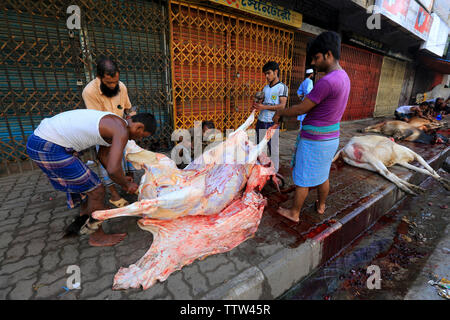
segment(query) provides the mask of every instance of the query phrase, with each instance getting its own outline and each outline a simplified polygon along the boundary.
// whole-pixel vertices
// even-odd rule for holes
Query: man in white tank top
[[[80,216],[66,229],[66,234],[91,234],[89,243],[94,246],[112,246],[123,240],[126,234],[107,235],[103,231],[99,222],[89,217],[93,211],[106,209],[104,205],[105,189],[97,175],[78,158],[72,153],[84,150],[96,145],[100,145],[98,156],[99,160],[106,169],[110,178],[127,192],[131,194],[135,193],[139,186],[129,177],[125,176],[122,167],[123,152],[128,140],[137,140],[152,135],[156,129],[156,121],[152,114],[145,113],[137,114],[126,120],[112,113],[93,110],[82,109],[63,112],[51,118],[44,119],[29,138],[27,144],[27,152],[32,160],[46,173],[51,183],[56,189],[67,193],[69,208],[74,208],[81,202]]]

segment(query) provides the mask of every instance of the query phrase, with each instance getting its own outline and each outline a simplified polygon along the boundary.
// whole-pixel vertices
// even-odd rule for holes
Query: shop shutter
[[[351,88],[346,110],[343,116],[342,121],[368,118],[373,116],[376,100],[380,76],[383,56],[365,50],[344,44],[341,47],[341,55],[340,64],[347,73],[351,82]]]
[[[395,110],[398,106],[400,95],[402,89],[405,72],[406,62],[384,56],[381,73],[374,114],[375,117],[386,116],[393,116]]]
[[[170,7],[170,16],[172,27],[172,58],[175,128],[188,128],[194,126],[194,121],[209,120],[214,121],[217,129],[237,128],[250,113],[254,93],[261,90],[267,84],[261,69],[266,62],[273,60],[279,63],[281,71],[281,79],[288,87],[291,75],[292,59],[293,33],[283,29],[228,14],[219,10],[203,8],[195,5],[172,1]]]
[[[95,58],[101,54],[111,56],[117,60],[121,71],[121,79],[127,87],[132,104],[140,106],[140,110],[154,113],[158,120],[159,130],[153,141],[169,141],[172,130],[171,103],[170,63],[168,46],[169,26],[167,1],[158,1],[88,0],[77,3],[68,0],[24,1],[5,0],[0,2],[0,46],[2,53],[0,60],[0,159],[1,165],[0,172],[12,173],[33,167],[32,162],[27,160],[28,156],[25,151],[26,140],[43,118],[65,111],[84,107],[81,94],[83,88],[95,75]],[[81,30],[70,31],[66,24],[69,15],[66,11],[71,4],[79,4],[81,11]]]

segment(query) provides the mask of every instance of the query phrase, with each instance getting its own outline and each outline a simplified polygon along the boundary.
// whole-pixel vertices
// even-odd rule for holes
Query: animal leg
[[[371,164],[367,163],[363,163],[357,162],[349,158],[344,155],[343,158],[345,162],[353,166],[368,170],[370,171],[377,172],[376,168],[374,168]]]
[[[450,191],[450,182],[449,180],[439,176],[435,170],[418,154],[413,151],[409,149],[407,150],[414,155],[414,157],[426,170],[410,165],[409,163],[405,165],[401,164],[410,169],[427,174],[431,176],[437,180],[446,190]]]
[[[381,129],[381,127],[385,125],[386,121],[380,123],[370,126],[369,126],[363,129],[359,130],[359,132],[372,132],[379,133]]]
[[[450,191],[450,181],[447,179],[443,178],[440,176],[430,167],[431,169],[435,174],[431,173],[425,169],[419,168],[408,163],[399,163],[399,165],[404,166],[404,167],[418,172],[423,173],[432,177],[438,181],[446,190]]]
[[[425,190],[424,189],[417,186],[411,184],[398,177],[394,174],[389,171],[383,163],[383,162],[377,159],[375,159],[371,157],[367,157],[369,161],[369,162],[376,170],[376,171],[387,179],[392,182],[402,190],[407,193],[413,195],[417,195],[416,191],[417,192],[422,192]]]
[[[376,168],[369,163],[359,163],[353,160],[348,158],[344,158],[344,159],[348,164],[375,172],[379,172]],[[393,174],[391,175],[396,178],[393,179],[398,179],[398,182],[408,188],[421,192],[425,191],[424,189],[417,186],[413,184],[411,184],[406,181],[399,178]],[[394,183],[396,183],[395,182],[391,180],[387,178]]]
[[[394,140],[403,140],[407,138],[413,134],[413,131],[411,130],[406,130],[403,132],[400,130],[396,129],[393,134],[392,137],[393,135]]]
[[[92,213],[92,217],[98,220],[106,220],[112,218],[124,216],[144,216],[149,213],[152,209],[156,210],[157,206],[157,199],[152,199],[150,200],[142,200],[121,208],[106,210],[98,210]]]
[[[371,171],[379,173],[379,172],[375,167],[368,163],[359,163],[351,159],[344,157],[344,161],[351,165]],[[417,192],[421,192],[425,191],[424,189],[417,186],[413,184],[411,184],[399,178],[393,174],[392,173],[393,178],[401,185],[405,188],[409,190],[410,189],[416,190]],[[404,191],[409,193],[409,191],[407,191],[400,186],[395,182],[385,176],[386,178],[398,186]]]
[[[251,125],[254,121],[255,117],[255,112],[254,110],[251,114],[243,124],[237,129],[234,132],[230,134],[228,138],[232,137],[235,133],[242,130],[243,131],[247,130]]]
[[[443,185],[443,186],[446,190],[450,190],[450,181],[436,174],[437,175],[435,175],[424,169],[411,165],[408,163],[397,163],[400,165],[412,170],[428,175],[434,178]]]

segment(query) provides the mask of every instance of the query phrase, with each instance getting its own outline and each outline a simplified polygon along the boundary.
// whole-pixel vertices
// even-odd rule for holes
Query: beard
[[[112,97],[116,96],[119,92],[120,90],[119,85],[118,83],[114,89],[111,89],[108,87],[102,82],[101,81],[100,88],[101,92],[106,96],[111,98]]]

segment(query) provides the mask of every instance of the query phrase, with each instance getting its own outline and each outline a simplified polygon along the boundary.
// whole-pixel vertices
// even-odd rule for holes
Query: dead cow
[[[387,136],[392,136],[396,140],[401,140],[424,143],[429,144],[433,144],[441,141],[437,139],[439,138],[443,139],[435,133],[428,134],[423,131],[418,129],[416,126],[420,127],[424,125],[423,123],[421,124],[417,121],[412,124],[403,121],[395,120],[390,121],[385,121],[365,128],[360,132],[368,133],[366,132],[380,133]]]
[[[334,156],[333,163],[341,154],[343,159],[347,164],[372,171],[377,172],[395,184],[402,190],[413,195],[417,195],[417,192],[424,192],[423,188],[409,183],[390,172],[387,168],[397,164],[412,170],[429,175],[437,180],[448,190],[450,190],[450,181],[439,176],[434,169],[430,167],[422,157],[413,151],[406,147],[398,144],[386,137],[375,135],[368,135],[366,136],[358,136],[352,137],[350,141]],[[425,169],[408,164],[416,159]]]
[[[436,130],[445,126],[446,122],[444,121],[435,121],[437,120],[430,121],[430,120],[419,117],[412,117],[408,122],[408,124],[416,128],[425,132]]]

